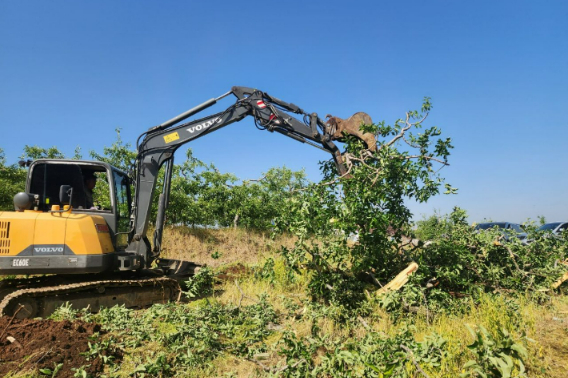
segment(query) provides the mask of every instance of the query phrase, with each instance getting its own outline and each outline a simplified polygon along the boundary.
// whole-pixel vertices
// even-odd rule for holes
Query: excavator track
[[[104,279],[85,282],[76,282],[63,285],[59,284],[56,277],[43,277],[30,279],[10,280],[2,281],[0,288],[0,293],[7,293],[0,302],[0,316],[6,315],[22,318],[47,317],[63,304],[68,303],[77,309],[87,308],[91,311],[97,311],[102,307],[111,307],[118,304],[123,304],[129,308],[140,308],[149,306],[156,303],[165,303],[171,300],[179,300],[181,289],[177,279],[165,276],[160,277],[148,277],[132,279]]]

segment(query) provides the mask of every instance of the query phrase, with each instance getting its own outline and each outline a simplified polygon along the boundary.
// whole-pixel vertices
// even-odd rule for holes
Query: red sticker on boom
[[[266,104],[261,100],[257,101],[257,106],[262,109],[265,108],[266,108]]]

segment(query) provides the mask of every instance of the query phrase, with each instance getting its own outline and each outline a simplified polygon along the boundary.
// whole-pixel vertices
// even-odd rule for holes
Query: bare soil
[[[224,282],[229,281],[233,281],[238,278],[246,275],[251,273],[252,269],[240,263],[235,264],[227,267],[223,269],[221,269],[220,273],[216,275],[217,280]]]
[[[98,324],[88,323],[81,321],[59,321],[24,319],[20,320],[9,317],[0,317],[0,376],[28,372],[36,372],[40,369],[49,369],[54,370],[55,366],[62,363],[61,369],[57,374],[57,378],[73,377],[75,373],[72,369],[83,367],[90,376],[99,376],[104,368],[102,361],[99,357],[89,359],[84,353],[89,350],[88,342],[95,343],[103,333]],[[12,336],[17,341],[12,343],[6,338]]]

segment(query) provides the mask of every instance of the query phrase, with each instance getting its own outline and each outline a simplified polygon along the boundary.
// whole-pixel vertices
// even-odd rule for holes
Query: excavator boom
[[[259,129],[279,133],[295,140],[321,149],[331,154],[336,164],[339,173],[343,175],[347,172],[340,151],[332,141],[339,138],[330,132],[332,129],[315,113],[308,113],[293,103],[288,103],[266,93],[252,88],[234,86],[232,90],[217,98],[211,99],[143,133],[139,139],[137,160],[136,193],[133,209],[133,225],[130,244],[126,250],[129,254],[128,267],[147,267],[159,256],[165,209],[168,203],[170,179],[174,153],[178,148],[187,143],[245,118],[250,115]],[[146,236],[154,191],[159,170],[164,164],[166,168],[166,179],[160,199],[154,237],[154,248],[150,250],[150,243]],[[231,94],[237,98],[236,102],[224,111],[182,124],[177,123],[213,105],[219,100]],[[353,129],[356,121],[352,121],[349,128],[343,128],[339,134],[342,138],[346,132],[359,137],[364,136],[367,141],[369,136]],[[301,121],[295,117],[302,117]]]

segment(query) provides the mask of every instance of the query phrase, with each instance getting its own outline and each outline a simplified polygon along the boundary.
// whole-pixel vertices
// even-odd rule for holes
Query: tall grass
[[[400,317],[394,317],[382,309],[378,304],[373,308],[371,316],[346,322],[337,320],[332,311],[328,315],[314,312],[305,293],[308,280],[304,273],[290,280],[285,264],[276,252],[283,246],[291,246],[295,240],[284,235],[272,240],[265,234],[232,229],[215,230],[178,228],[166,230],[168,258],[191,258],[217,268],[220,273],[229,265],[238,263],[248,268],[233,271],[233,275],[219,283],[216,295],[211,299],[226,305],[250,305],[264,295],[277,312],[283,315],[274,335],[266,340],[268,349],[272,351],[264,365],[276,364],[283,359],[277,352],[284,331],[292,331],[299,338],[310,337],[316,328],[318,333],[331,339],[344,340],[360,338],[371,330],[382,333],[386,337],[392,337],[403,327],[411,326],[416,340],[421,341],[426,336],[434,333],[446,340],[447,356],[439,368],[427,372],[432,377],[455,377],[462,373],[464,364],[473,357],[468,347],[474,340],[466,325],[473,329],[484,328],[494,337],[498,337],[499,331],[505,329],[515,338],[521,340],[526,334],[529,356],[526,362],[531,377],[565,377],[567,367],[563,361],[568,357],[568,343],[567,338],[566,317],[568,302],[564,296],[552,297],[549,303],[540,305],[522,296],[510,297],[497,294],[484,294],[475,300],[466,298],[462,300],[460,312],[444,312],[432,314],[426,309]],[[263,372],[254,363],[237,359],[233,356],[224,355],[212,362],[216,368],[213,376],[231,372],[236,376],[250,376],[251,371]],[[267,259],[271,259],[273,275],[267,278],[258,275]],[[218,258],[211,257],[217,252]]]
[[[197,263],[215,267],[228,264],[240,263],[247,264],[255,264],[278,251],[283,246],[291,247],[295,240],[289,236],[279,236],[271,237],[270,233],[236,228],[212,229],[208,228],[170,227],[165,228],[163,247],[163,257],[193,261]]]
[[[336,320],[332,310],[330,316],[316,312],[308,306],[309,300],[305,294],[306,279],[300,275],[294,283],[288,282],[284,274],[277,275],[276,281],[269,282],[265,279],[258,279],[250,272],[231,281],[224,282],[216,300],[227,305],[250,304],[261,295],[267,296],[271,305],[281,314],[290,314],[289,303],[297,303],[297,317],[284,316],[277,332],[267,341],[268,349],[273,351],[267,363],[277,364],[281,359],[276,352],[284,331],[291,330],[299,339],[311,337],[315,325],[319,336],[327,336],[331,340],[355,340],[363,337],[370,329],[383,334],[385,338],[393,337],[404,327],[410,326],[416,340],[422,342],[427,335],[437,334],[447,342],[444,347],[447,354],[440,367],[426,372],[431,377],[457,378],[463,372],[465,363],[475,357],[468,347],[474,340],[467,326],[473,329],[485,328],[497,340],[499,336],[499,331],[505,329],[517,340],[527,340],[528,359],[524,362],[529,372],[529,377],[565,377],[568,366],[568,300],[562,296],[554,297],[545,305],[540,305],[522,296],[509,298],[499,294],[483,294],[476,300],[464,299],[459,313],[445,312],[426,315],[426,308],[417,313],[395,318],[377,305],[370,316],[346,322]],[[235,376],[244,377],[250,373],[250,364],[245,364],[246,368]],[[213,363],[220,367],[224,366],[225,358]],[[282,267],[284,262],[276,260],[275,267]]]

